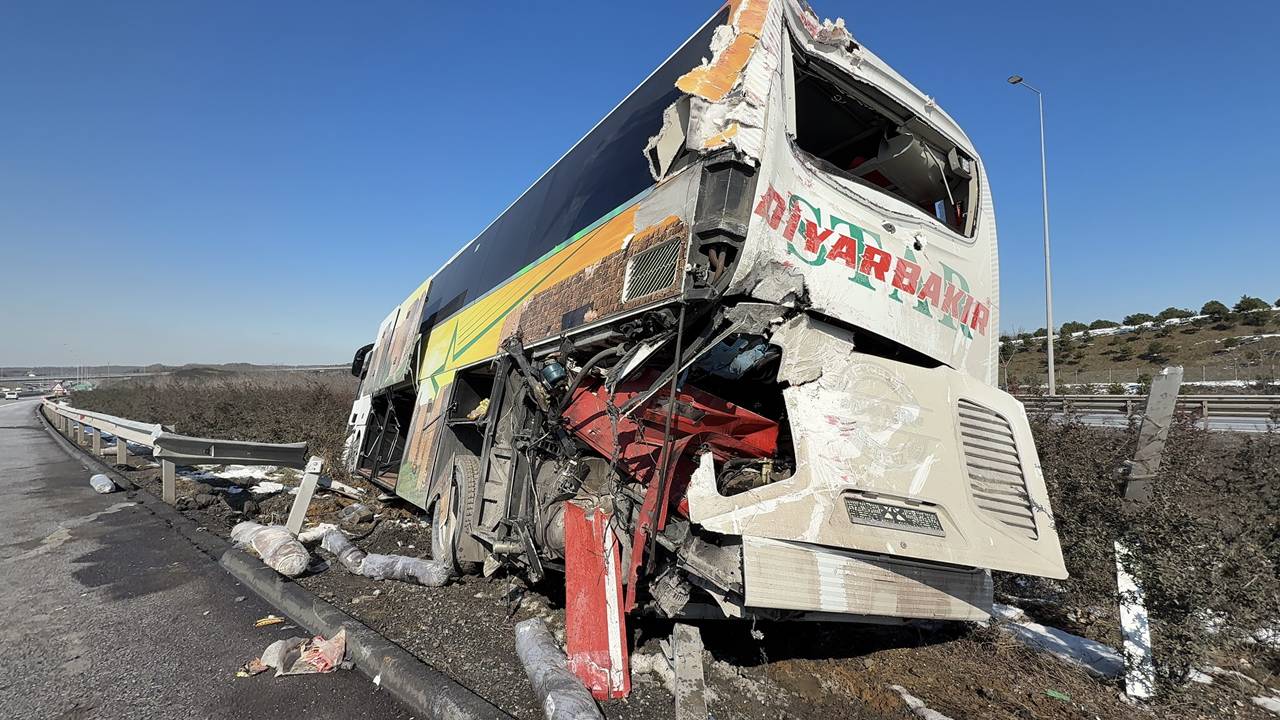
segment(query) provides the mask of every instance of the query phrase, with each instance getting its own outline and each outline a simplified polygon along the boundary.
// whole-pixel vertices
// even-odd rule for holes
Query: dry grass
[[[311,453],[321,456],[331,471],[342,467],[341,454],[347,420],[357,388],[357,379],[343,372],[301,372],[237,373],[216,372],[176,377],[159,377],[152,380],[139,379],[114,383],[94,390],[76,393],[71,401],[74,406],[140,421],[172,425],[178,433],[195,436],[265,442],[307,442]]]

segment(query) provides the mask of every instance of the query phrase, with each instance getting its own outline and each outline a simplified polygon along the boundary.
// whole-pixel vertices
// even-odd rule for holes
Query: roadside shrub
[[[1170,306],[1157,314],[1156,318],[1160,320],[1167,320],[1177,318],[1186,318],[1195,315],[1191,310]]]
[[[1245,313],[1260,310],[1265,310],[1270,309],[1271,305],[1261,298],[1243,295],[1233,308],[1236,313]]]
[[[357,387],[357,380],[345,372],[221,374],[204,378],[131,380],[76,393],[70,400],[74,406],[140,421],[172,425],[179,433],[196,436],[264,442],[307,442],[311,453],[324,457],[327,472],[340,473],[342,448],[345,437],[346,422]]]
[[[1201,309],[1200,314],[1208,316],[1214,319],[1220,319],[1224,318],[1230,313],[1230,309],[1223,303],[1217,300],[1213,300],[1205,303]]]
[[[1274,627],[1280,616],[1280,528],[1274,520],[1280,510],[1280,433],[1244,434],[1213,433],[1195,428],[1189,417],[1180,417],[1172,428],[1150,503],[1129,514],[1122,507],[1123,480],[1116,472],[1136,448],[1137,426],[1121,431],[1086,426],[1074,419],[1038,418],[1031,420],[1070,579],[1059,582],[997,574],[997,590],[1005,596],[1042,598],[1039,615],[1109,644],[1119,644],[1114,542],[1122,538],[1136,559],[1132,572],[1139,578],[1145,591],[1159,670],[1164,681],[1179,684],[1188,670],[1221,653],[1250,657],[1274,670],[1280,662],[1275,652],[1250,640],[1257,630]]]

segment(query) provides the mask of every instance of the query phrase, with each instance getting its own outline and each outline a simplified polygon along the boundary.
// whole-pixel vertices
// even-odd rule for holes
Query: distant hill
[[[248,363],[235,363],[213,364],[190,363],[182,365],[153,364],[147,365],[115,365],[61,366],[0,366],[0,378],[21,378],[32,372],[39,377],[73,378],[80,376],[124,376],[142,373],[171,373],[198,376],[222,373],[247,373],[294,369],[302,369],[339,366],[344,363],[336,363],[332,365],[285,365],[281,364],[263,365]]]
[[[1200,313],[1170,308],[1156,316],[1137,314],[1126,317],[1127,323],[1096,321],[1087,326],[1077,322],[1064,324],[1054,339],[1056,379],[1059,385],[1135,383],[1168,365],[1184,366],[1184,382],[1204,385],[1237,386],[1274,384],[1280,381],[1280,310],[1265,302],[1251,303],[1245,297],[1231,309],[1220,303],[1207,303]],[[1043,385],[1046,381],[1047,359],[1044,330],[1000,338],[1001,386]]]

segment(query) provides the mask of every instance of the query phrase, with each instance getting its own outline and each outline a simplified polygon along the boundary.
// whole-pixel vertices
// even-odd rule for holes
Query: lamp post
[[[1039,112],[1042,179],[1043,236],[1045,268],[1047,366],[1048,370],[1048,395],[1056,395],[1056,388],[1053,341],[1054,327],[1052,316],[1052,286],[1050,256],[1049,213],[1047,194],[1047,176],[1045,148],[1043,96],[1040,90],[1029,84],[1019,75],[1013,75],[1008,78],[1009,84],[1022,86],[1032,91],[1037,95]]]

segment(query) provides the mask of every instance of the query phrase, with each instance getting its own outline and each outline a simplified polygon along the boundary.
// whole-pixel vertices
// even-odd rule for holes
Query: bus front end
[[[730,615],[805,613],[817,617],[985,620],[992,604],[990,569],[1063,579],[1066,573],[1033,440],[1021,403],[997,388],[998,268],[994,211],[983,164],[965,134],[937,105],[855,40],[841,22],[823,21],[798,0],[738,3],[703,74],[685,86],[689,104],[684,143],[741,160],[755,190],[737,218],[747,231],[737,241],[707,234],[733,262],[720,298],[757,318],[693,368],[694,377],[738,402],[771,405],[781,427],[778,453],[761,461],[702,454],[687,489],[688,522],[713,545],[732,548],[729,572],[709,573],[697,581]],[[728,62],[744,43],[751,46],[745,63]],[[700,256],[697,236],[690,257]]]

